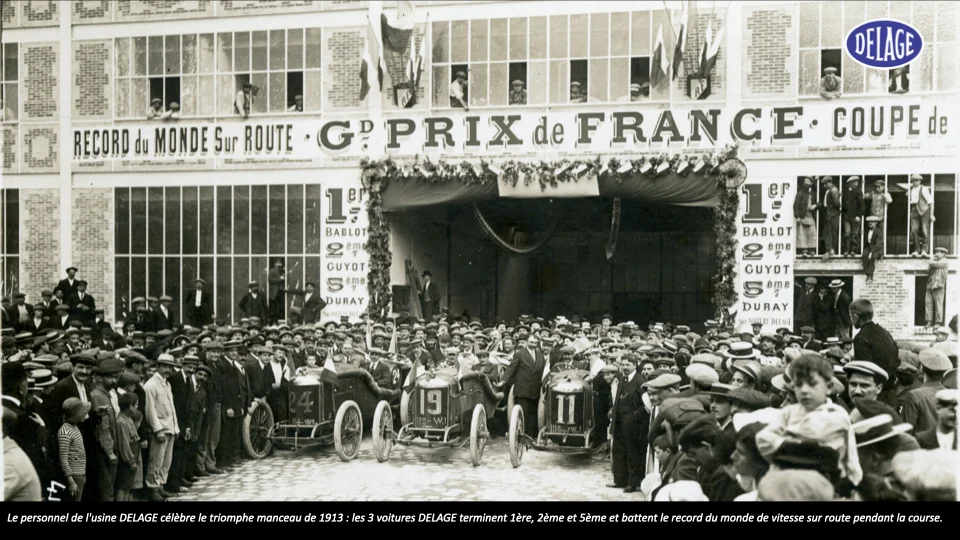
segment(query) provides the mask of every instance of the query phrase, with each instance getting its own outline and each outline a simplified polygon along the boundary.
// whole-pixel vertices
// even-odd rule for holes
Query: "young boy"
[[[838,452],[841,476],[856,486],[862,478],[852,424],[846,411],[841,407],[829,401],[830,384],[834,372],[832,364],[820,354],[810,353],[803,355],[789,366],[797,403],[782,407],[774,420],[756,435],[757,448],[767,461],[772,462],[775,455],[784,443],[813,442],[832,448]]]
[[[121,412],[117,417],[117,423],[118,439],[117,444],[119,460],[115,485],[116,492],[115,500],[119,502],[132,501],[131,491],[142,486],[142,458],[137,430],[138,428],[140,414],[137,409],[138,405],[138,397],[135,393],[129,392],[120,395],[118,400]]]
[[[69,494],[73,501],[81,501],[85,483],[86,463],[86,453],[81,433],[77,425],[87,419],[91,404],[83,402],[79,399],[70,397],[62,405],[64,422],[57,434],[60,460],[60,464],[68,485]]]
[[[670,438],[666,435],[661,435],[656,438],[652,444],[657,460],[660,465],[660,473],[662,474],[665,468],[678,449],[671,443]]]

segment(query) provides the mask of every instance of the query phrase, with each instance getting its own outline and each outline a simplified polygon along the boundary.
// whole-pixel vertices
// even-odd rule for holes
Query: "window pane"
[[[588,94],[590,102],[605,102],[609,100],[608,81],[608,61],[605,59],[591,59],[589,67]]]
[[[472,106],[483,106],[488,104],[487,86],[488,82],[488,71],[486,63],[477,65],[472,65],[469,75],[469,86],[468,90],[469,104]]]
[[[439,63],[444,63],[449,62],[449,21],[437,21],[432,24],[432,61],[434,64]]]
[[[469,42],[468,25],[468,21],[453,21],[452,24],[451,38],[452,42],[451,47],[451,63],[463,63],[468,61],[468,46]]]
[[[569,88],[567,71],[568,69],[568,61],[564,60],[550,61],[550,104],[557,104],[567,103],[569,95]]]
[[[267,286],[268,270],[269,261],[267,257],[260,256],[262,257],[250,257],[249,281],[257,281],[260,285],[260,290],[265,291]],[[244,286],[244,293],[245,295],[248,289]],[[239,304],[239,297],[234,305]]]
[[[213,187],[209,186],[204,186],[199,188],[199,215],[200,219],[199,232],[199,254],[210,254],[214,253],[214,194]]]
[[[172,36],[165,36],[164,40],[165,54],[165,73],[168,75],[175,75],[180,73],[181,66],[180,49],[180,35],[174,35]]]
[[[162,187],[150,187],[147,192],[148,202],[148,228],[147,232],[148,236],[148,254],[163,254],[164,244],[164,205],[163,207],[164,196]]]
[[[953,255],[957,253],[956,237],[954,231],[956,231],[956,211],[957,205],[956,176],[951,174],[937,174],[934,178],[934,201],[933,214],[935,218],[933,225],[933,247],[943,247],[948,249],[948,254]]]
[[[319,295],[322,293],[321,284],[321,257],[305,257],[305,266],[303,287],[305,288],[307,283],[313,283]]]
[[[448,66],[433,67],[433,84],[434,90],[433,101],[434,107],[449,107],[449,101],[450,67]]]
[[[322,232],[320,222],[323,209],[322,204],[323,200],[322,187],[318,184],[308,184],[305,189],[306,194],[305,209],[305,227],[306,253],[313,254],[317,254],[321,253],[322,247]]]
[[[130,262],[131,286],[130,293],[131,299],[138,297],[147,297],[147,266],[145,257],[132,257]]]
[[[286,72],[273,72],[269,74],[269,110],[272,112],[285,112],[287,107],[286,90]]]
[[[645,56],[650,54],[651,50],[651,25],[650,20],[651,12],[633,12],[631,16],[632,18],[632,27],[631,48],[633,56]]]
[[[164,279],[163,274],[163,257],[147,257],[148,277],[148,295],[159,299],[163,294]]]
[[[128,308],[130,297],[129,285],[130,277],[130,261],[128,257],[115,257],[115,310],[117,319],[121,320],[125,318],[128,312]]]
[[[206,281],[205,291],[211,294],[216,294],[216,286],[214,268],[214,259],[211,257],[200,257],[198,260],[199,266],[197,274]],[[214,320],[218,320],[223,314],[216,311]],[[217,304],[213,304],[216,310]]]
[[[502,61],[507,59],[508,25],[507,19],[494,19],[490,21],[490,61]]]
[[[17,120],[19,111],[18,104],[18,83],[9,83],[3,85],[4,92],[4,96],[6,99],[6,103],[4,106],[4,118],[7,120]]]
[[[949,43],[947,44],[939,44],[937,47],[937,59],[938,63],[937,88],[941,91],[953,91],[957,89],[957,64],[956,43]]]
[[[247,291],[247,285],[250,280],[250,266],[248,257],[238,257],[233,260],[232,268],[233,272],[233,285],[232,289],[233,295],[233,300],[228,311],[231,314],[230,319],[235,323],[240,317],[236,315],[239,311],[236,307]]]
[[[217,225],[216,230],[217,242],[217,254],[225,255],[231,253],[231,242],[233,234],[231,228],[231,224],[233,215],[232,208],[232,192],[230,187],[222,186],[218,186],[216,194],[217,198]]]
[[[270,43],[270,48],[269,53],[270,59],[269,70],[281,70],[286,68],[285,61],[286,45],[285,30],[272,30],[269,35]]]
[[[201,34],[199,37],[199,73],[214,73],[214,34]]]
[[[286,222],[285,213],[285,186],[269,186],[269,253],[285,253],[285,226]]]
[[[304,185],[290,185],[287,189],[287,253],[303,253],[304,215]]]
[[[321,45],[322,47],[321,36],[321,28],[310,28],[306,30],[305,54],[306,58],[306,67],[309,68],[319,69],[321,66]]]
[[[609,30],[609,13],[590,14],[590,57],[607,56],[609,48],[608,44],[610,39]]]
[[[187,74],[192,74],[197,72],[197,36],[193,34],[187,34],[182,37],[182,73]]]
[[[610,101],[619,102],[630,101],[630,59],[625,57],[623,58],[612,58],[610,61],[610,85],[609,92]],[[591,83],[594,77],[591,74]]]
[[[228,73],[233,71],[233,36],[229,33],[219,33],[217,36],[218,47],[217,66],[217,71],[221,73]]]
[[[132,88],[130,98],[131,116],[138,117],[145,114],[149,105],[149,90],[146,78],[136,78],[131,80]]]
[[[182,291],[180,282],[181,278],[180,257],[166,257],[164,261],[164,289],[163,294],[170,296],[173,300],[171,309],[174,321],[182,323]],[[192,283],[186,286],[192,286]]]
[[[130,233],[129,235],[130,219],[130,198],[129,189],[125,188],[117,188],[115,191],[115,249],[117,254],[128,254],[130,249],[129,245]]]
[[[196,108],[198,89],[197,91],[198,78],[194,76],[181,77],[181,94],[179,104],[181,108],[181,115],[186,116],[197,115],[197,106]]]
[[[529,20],[529,59],[542,59],[546,57],[547,49],[547,17],[531,17]]]
[[[218,257],[216,260],[216,309],[217,319],[226,319],[230,320],[232,317],[232,307],[234,304],[232,301],[232,291],[233,287],[232,280],[233,275],[231,258],[225,257]]]
[[[918,30],[920,35],[932,42],[934,39],[934,27],[935,11],[934,6],[929,2],[914,1],[912,7],[912,26]],[[845,15],[849,16],[852,7],[847,7],[845,11]],[[852,26],[845,20],[845,27],[852,30]],[[937,37],[937,41],[943,41],[941,37]],[[852,4],[849,0],[846,4]]]
[[[136,254],[144,254],[146,251],[146,212],[147,208],[146,203],[146,192],[145,188],[131,188],[131,253]]]
[[[138,37],[133,39],[134,52],[133,55],[133,71],[134,75],[146,75],[147,71],[147,42],[145,37]]]
[[[527,105],[537,105],[546,103],[548,74],[547,73],[547,62],[528,62],[527,67]]]
[[[610,45],[611,49],[610,54],[614,56],[620,55],[625,56],[629,55],[629,43],[630,37],[628,13],[613,13],[611,16],[611,36]],[[691,28],[695,22],[691,20]]]
[[[551,16],[549,21],[550,31],[550,58],[567,58],[568,28],[567,15],[561,15],[559,16]]]
[[[843,2],[821,2],[821,9],[822,32],[821,41],[821,46],[826,47],[839,47],[843,38],[842,33],[842,18]]]
[[[226,115],[233,114],[235,110],[234,76],[230,75],[217,75],[217,92],[219,96],[217,108],[217,113],[221,115]]]
[[[287,64],[289,69],[301,69],[303,66],[303,29],[290,29],[287,36],[288,40],[287,47]]]
[[[303,88],[304,104],[304,111],[319,111],[321,107],[322,91],[321,71],[317,70],[313,70],[304,72],[304,84]]]
[[[198,192],[196,187],[184,187],[182,196],[183,198],[182,222],[181,226],[182,234],[182,253],[193,255],[198,254]],[[194,274],[191,279],[197,277]]]
[[[588,30],[589,20],[587,15],[571,15],[570,20],[570,58],[583,58],[588,56]]]
[[[490,65],[490,105],[500,106],[508,104],[508,97],[509,87],[508,76],[509,64],[505,63],[496,63]]]
[[[184,300],[189,291],[195,290],[195,281],[198,276],[198,263],[196,257],[184,257],[181,261],[181,269],[183,293]],[[212,294],[213,284],[209,282],[204,286],[204,295]],[[188,321],[181,321],[185,324],[188,324]]]
[[[250,70],[250,32],[237,32],[234,35],[235,44],[234,42],[234,71],[239,72],[245,72]]]
[[[865,81],[864,80],[864,72],[865,68],[846,54],[843,55],[842,77],[843,91],[846,93],[860,93],[864,92]]]
[[[820,29],[820,2],[804,2],[800,4],[800,47],[805,48],[814,48],[819,47]]]
[[[888,83],[889,81],[888,70],[872,69],[866,69],[866,93],[879,94],[888,92]]]
[[[181,210],[180,191],[180,187],[167,187],[165,190],[165,247],[167,255],[180,254],[180,214]]]
[[[472,20],[470,26],[471,30],[470,41],[470,62],[481,62],[487,60],[487,50],[489,42],[488,27],[488,22],[485,18],[480,20]]]
[[[811,96],[818,95],[819,91],[819,78],[820,49],[812,49],[810,50],[800,50],[800,70],[799,83],[800,87],[799,91],[800,95],[807,95]]]
[[[215,110],[215,81],[214,76],[200,76],[198,82],[199,87],[198,94],[198,114],[203,115],[213,115]]]
[[[116,76],[121,77],[130,75],[130,52],[131,42],[130,38],[120,38],[115,40],[116,60]],[[16,77],[10,77],[10,63],[9,59],[5,59],[5,79],[11,80]],[[16,70],[16,62],[13,62],[13,69]],[[16,44],[8,44],[8,46]]]
[[[933,87],[933,75],[934,55],[926,54],[922,54],[905,68],[908,70],[909,89],[916,91],[930,91]],[[890,74],[891,70],[883,70],[885,86],[884,91],[889,91]]]
[[[251,253],[256,254],[263,254],[267,253],[267,186],[251,186],[251,219],[250,223],[251,239]]]
[[[153,36],[148,38],[148,73],[151,75],[163,75],[163,56],[164,48],[162,36]]]
[[[887,179],[887,188],[893,201],[887,208],[887,216],[885,221],[887,234],[886,239],[886,253],[901,255],[909,253],[908,248],[909,227],[908,223],[909,209],[906,188],[910,183],[907,175],[890,175]]]
[[[233,197],[233,252],[237,254],[245,254],[249,253],[249,219],[250,207],[249,196],[249,186],[235,186]]]
[[[946,1],[938,1],[936,5],[937,11],[937,21],[936,40],[940,43],[950,42],[956,40],[956,19],[957,3],[951,0]]]
[[[266,70],[268,62],[268,31],[257,31],[253,32],[251,58],[253,71]]]
[[[527,60],[527,18],[512,18],[510,21],[510,60]]]
[[[286,281],[286,286],[301,290],[304,289],[304,260],[303,256],[296,256],[292,257],[287,257],[283,267],[287,270]],[[285,320],[289,323],[291,302],[293,297],[282,295],[280,297],[284,305],[283,311]]]
[[[254,86],[259,88],[259,95],[254,97],[251,109],[251,113],[267,113],[268,91],[268,75],[264,72],[259,73],[253,73],[251,77],[251,82]]]

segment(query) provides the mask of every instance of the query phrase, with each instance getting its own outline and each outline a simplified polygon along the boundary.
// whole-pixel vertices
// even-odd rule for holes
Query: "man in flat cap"
[[[50,319],[45,315],[46,311],[43,305],[38,304],[32,307],[32,315],[31,317],[24,326],[24,330],[38,336],[45,334],[47,330],[53,328]]]
[[[646,435],[650,418],[644,406],[642,392],[643,377],[639,375],[636,368],[639,357],[634,354],[628,354],[621,357],[620,366],[621,374],[611,386],[611,394],[613,399],[611,419],[612,443],[612,469],[614,480],[608,487],[621,488],[627,493],[633,493],[638,489],[643,479],[646,443]]]
[[[526,105],[527,101],[527,92],[525,88],[525,84],[522,80],[518,79],[512,82],[509,97],[509,105]]]
[[[149,462],[146,466],[144,479],[149,491],[149,501],[160,501],[173,495],[162,489],[167,481],[172,459],[174,442],[180,431],[171,390],[167,380],[173,375],[176,362],[173,356],[163,353],[157,357],[157,371],[145,385],[146,403],[143,421],[147,423],[151,431],[149,442]]]
[[[91,403],[90,393],[92,389],[91,377],[98,364],[97,357],[89,352],[79,352],[70,356],[72,367],[70,376],[61,379],[51,388],[44,401],[45,413],[44,421],[51,433],[57,433],[62,425],[63,403],[70,398],[76,398],[85,403]],[[97,443],[94,421],[89,417],[77,425],[82,436],[87,457],[87,483],[94,482],[97,477],[97,471],[95,467]],[[96,501],[99,497],[99,491],[93,488],[84,491],[84,500]]]
[[[825,223],[821,228],[822,236],[825,246],[824,259],[840,254],[840,249],[841,199],[841,194],[832,177],[828,176],[820,180],[825,190],[823,203]]]
[[[206,294],[204,290],[205,282],[202,278],[197,278],[194,282],[195,286],[194,290],[187,293],[184,299],[184,323],[196,328],[202,328],[212,322],[214,312],[212,299],[211,296]]]
[[[288,107],[287,112],[303,112],[304,108],[303,107],[303,97],[300,93],[294,97],[294,103]]]
[[[929,186],[924,184],[924,176],[919,174],[912,174],[910,178],[911,184],[909,191],[910,217],[910,244],[913,256],[926,257],[930,251],[929,245],[932,217],[933,196]]]
[[[162,99],[156,97],[151,99],[151,102],[147,112],[147,119],[161,119],[164,117],[165,113],[162,103]]]
[[[78,269],[72,266],[66,269],[67,277],[59,281],[54,291],[61,291],[63,299],[67,300],[78,291],[76,285],[79,280],[75,278],[78,271]]]
[[[817,290],[818,283],[817,278],[811,276],[804,278],[803,289],[797,293],[795,302],[794,319],[796,328],[801,328],[805,326],[813,326],[815,322],[815,307],[818,299]]]
[[[186,445],[185,450],[186,461],[182,473],[181,483],[190,486],[197,480],[200,441],[207,414],[207,403],[206,382],[212,373],[211,369],[202,363],[199,357],[192,355],[184,356],[185,363],[197,366],[190,383],[193,389],[188,407],[188,413],[186,419],[186,423],[183,427]],[[189,439],[185,436],[189,431]]]
[[[882,231],[878,227],[881,218],[874,216],[869,216],[866,218],[867,228],[865,239],[865,248],[862,254],[862,262],[867,281],[872,281],[876,264],[879,260],[883,258],[885,249]]]
[[[314,324],[320,319],[321,313],[327,304],[320,294],[316,290],[315,284],[311,282],[306,282],[304,290],[292,289],[287,289],[286,294],[294,295],[300,297],[300,302],[295,302],[294,306],[300,308],[303,324]]]
[[[861,218],[866,212],[860,176],[851,176],[846,179],[842,202],[843,232],[842,253],[846,256],[857,256],[860,252],[861,226]]]
[[[842,367],[847,376],[847,384],[848,394],[851,399],[858,399],[875,400],[889,380],[889,376],[884,369],[872,362],[860,360],[852,360]]]
[[[929,263],[928,278],[925,293],[925,316],[927,328],[935,328],[944,323],[945,315],[945,290],[949,265],[944,259],[947,253],[947,249],[941,246],[934,248],[933,260]]]
[[[93,377],[93,385],[90,394],[92,405],[90,414],[97,427],[95,433],[97,446],[95,468],[97,472],[97,479],[87,478],[87,489],[99,489],[99,501],[113,501],[115,497],[115,482],[118,465],[117,429],[116,410],[113,403],[113,392],[116,388],[118,379],[124,367],[123,361],[107,355],[98,365]]]
[[[33,306],[25,302],[26,295],[22,292],[18,292],[13,295],[14,303],[8,310],[14,329],[18,332],[25,331],[28,322],[33,315]]]
[[[468,85],[466,72],[462,71],[457,71],[453,80],[450,84],[449,88],[450,108],[462,108],[466,111],[469,111],[468,106],[467,87]]]
[[[572,81],[570,88],[570,103],[587,103],[587,96],[583,91],[581,87],[581,83],[577,81]]]
[[[900,411],[904,421],[913,425],[915,434],[936,427],[938,418],[936,396],[938,392],[945,389],[942,380],[945,373],[953,367],[947,355],[942,351],[933,347],[920,350],[919,356],[924,382],[920,387],[909,391],[900,398]]]
[[[239,308],[244,317],[257,317],[269,323],[270,319],[270,314],[268,310],[266,295],[259,289],[259,283],[255,281],[251,281],[248,285],[248,293],[244,295],[239,304]]]
[[[826,99],[833,99],[841,96],[843,89],[842,79],[838,74],[838,67],[829,66],[823,69],[824,75],[820,81],[819,90],[820,96]]]
[[[87,282],[79,279],[76,283],[76,292],[69,298],[68,303],[71,308],[71,320],[79,320],[83,326],[91,327],[94,322],[94,311],[96,308],[96,302],[93,296],[86,292],[87,286]]]
[[[188,355],[182,360],[179,373],[173,372],[167,380],[173,402],[177,425],[181,427],[181,434],[174,440],[170,469],[163,489],[170,493],[181,493],[183,484],[182,479],[186,471],[186,464],[188,460],[187,446],[192,440],[194,433],[187,430],[190,423],[189,418],[190,409],[195,391],[193,376],[196,368],[199,364],[199,358],[193,355]]]
[[[916,439],[922,449],[941,449],[958,451],[957,420],[957,411],[959,392],[955,389],[945,389],[938,391],[935,395],[937,418],[936,427],[916,433]]]

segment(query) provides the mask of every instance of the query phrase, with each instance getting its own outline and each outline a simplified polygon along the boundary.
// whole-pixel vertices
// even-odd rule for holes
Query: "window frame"
[[[4,103],[2,111],[4,113],[0,124],[19,124],[21,115],[20,109],[21,101],[20,84],[21,66],[19,65],[21,49],[19,42],[5,42],[0,45],[0,87],[2,87],[0,98]],[[16,77],[13,81],[6,78],[7,56],[7,47],[16,48],[16,53],[14,59],[16,66]],[[16,88],[17,101],[13,110],[16,118],[11,119],[6,116],[6,98],[8,94],[7,87],[9,86]]]
[[[20,188],[1,188],[0,193],[0,241],[0,280],[2,287],[0,295],[7,296],[20,291],[19,273],[20,254],[20,242],[22,238],[19,232],[21,228],[21,219]],[[11,219],[16,221],[17,239],[12,246],[13,250],[8,250],[7,245],[11,238],[6,221]],[[12,206],[16,212],[16,216],[11,216],[7,209]]]

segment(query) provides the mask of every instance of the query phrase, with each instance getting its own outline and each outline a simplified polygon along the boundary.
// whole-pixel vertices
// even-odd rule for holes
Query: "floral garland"
[[[642,156],[631,159],[597,157],[591,160],[529,161],[511,160],[495,163],[481,159],[478,163],[465,160],[457,162],[416,158],[400,162],[388,157],[380,160],[363,159],[361,163],[363,181],[370,194],[367,203],[369,219],[369,236],[365,247],[371,257],[367,282],[370,299],[368,315],[376,320],[384,317],[391,307],[390,269],[392,262],[389,240],[389,222],[384,212],[381,191],[394,181],[411,181],[439,184],[457,181],[465,185],[490,185],[500,181],[509,186],[539,184],[542,193],[565,182],[576,182],[591,172],[618,182],[635,181],[640,177],[651,181],[669,174],[686,177],[691,174],[715,178],[723,189],[720,204],[714,211],[718,248],[717,270],[714,279],[714,303],[722,320],[726,320],[729,311],[738,301],[735,286],[736,264],[736,219],[739,206],[739,189],[726,187],[726,176],[720,165],[737,157],[739,146],[729,145],[715,152],[691,156],[671,155]]]

